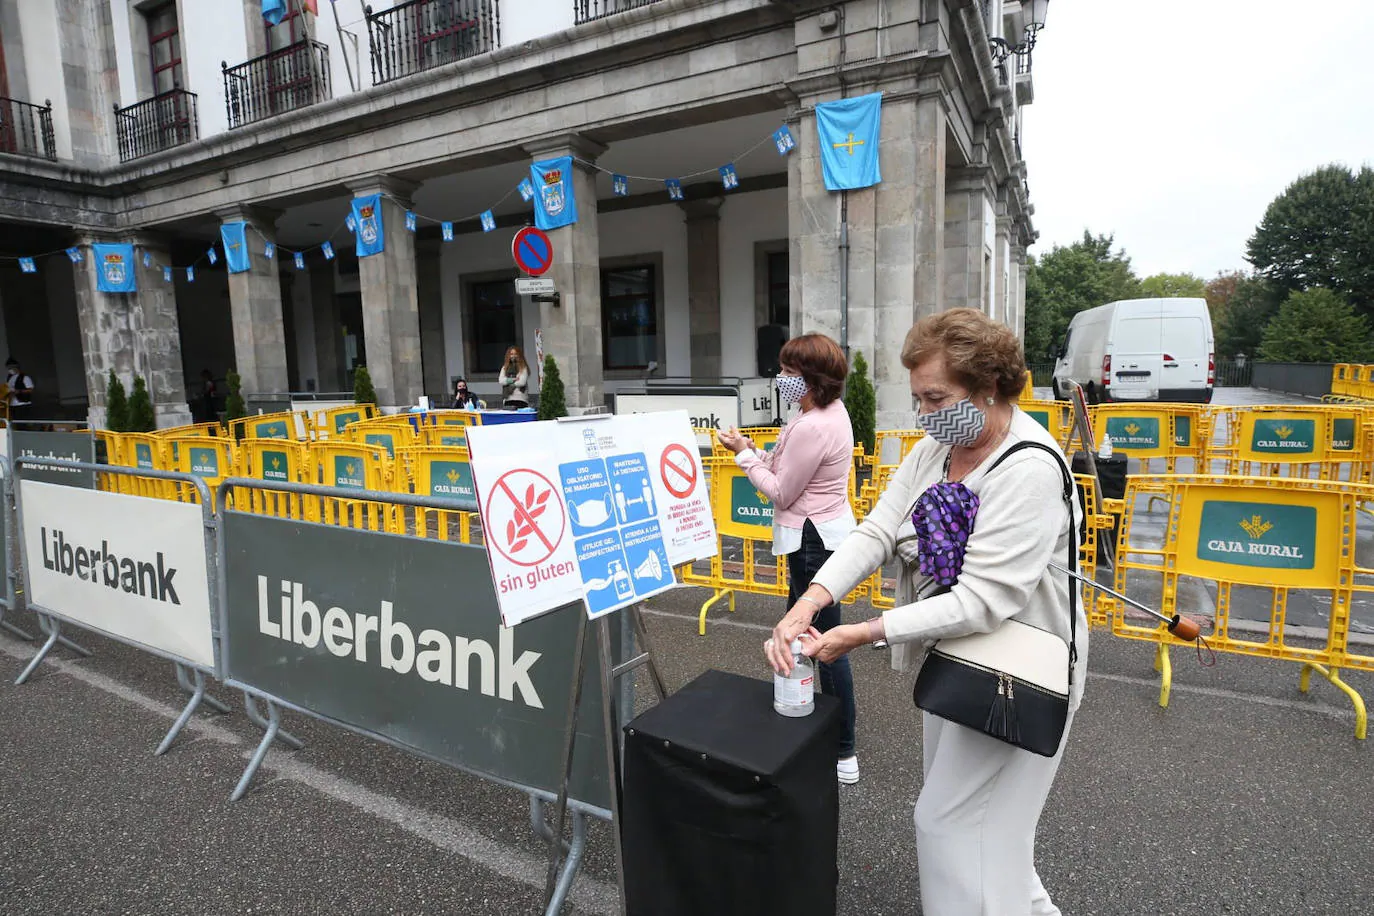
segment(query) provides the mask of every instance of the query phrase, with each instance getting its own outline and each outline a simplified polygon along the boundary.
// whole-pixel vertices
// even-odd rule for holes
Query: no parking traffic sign
[[[536,277],[543,275],[552,266],[553,246],[547,234],[538,228],[528,226],[519,230],[515,235],[512,242],[512,256],[517,267],[526,272],[529,276]]]

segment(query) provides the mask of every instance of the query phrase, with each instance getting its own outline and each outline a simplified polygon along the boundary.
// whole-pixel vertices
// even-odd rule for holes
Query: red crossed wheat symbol
[[[551,489],[536,497],[534,483],[529,484],[522,499],[517,498],[503,478],[498,484],[515,506],[515,517],[508,521],[505,534],[508,548],[511,553],[517,553],[525,547],[531,534],[537,535],[548,551],[553,552],[554,546],[533,521],[546,511],[548,498],[553,494]]]

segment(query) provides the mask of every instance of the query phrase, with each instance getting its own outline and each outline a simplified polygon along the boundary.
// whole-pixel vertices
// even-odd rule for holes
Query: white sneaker
[[[842,784],[851,785],[856,784],[859,780],[859,768],[857,756],[850,756],[850,757],[839,759],[837,763],[837,775],[838,781]]]

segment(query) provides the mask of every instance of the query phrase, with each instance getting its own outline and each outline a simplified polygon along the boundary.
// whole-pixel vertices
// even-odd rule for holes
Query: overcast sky
[[[1191,272],[1209,279],[1219,271],[1245,268],[1244,247],[1270,201],[1298,176],[1326,163],[1374,164],[1374,4],[1359,0],[1329,0],[1313,4],[1265,0],[1155,0],[1146,4],[1107,0],[1052,0],[1033,55],[1034,103],[1025,110],[1023,147],[1039,242],[1030,250],[1038,256],[1081,237],[1083,230],[1112,234],[1131,259],[1137,274]]]

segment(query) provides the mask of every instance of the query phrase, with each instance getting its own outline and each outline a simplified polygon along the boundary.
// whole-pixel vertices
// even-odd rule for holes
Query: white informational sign
[[[215,665],[202,510],[199,505],[156,500],[23,479],[20,486],[29,603],[85,627],[212,671]]]
[[[537,278],[521,277],[515,279],[516,292],[520,295],[548,295],[556,292],[556,286],[554,280],[550,278]]]
[[[690,427],[716,431],[727,430],[733,426],[740,426],[739,402],[736,397],[723,395],[617,394],[615,398],[615,411],[617,415],[645,414],[682,411],[688,415]],[[699,448],[708,449],[712,446],[712,434],[704,434],[694,438]]]
[[[773,379],[769,378],[743,379],[740,385],[740,403],[741,426],[765,426],[772,425],[775,418],[785,417],[787,413],[779,414],[775,412],[776,389]]]
[[[715,554],[716,538],[700,462],[686,413],[640,417],[597,416],[561,421],[471,427],[467,432],[473,474],[503,625],[511,626],[581,598],[593,619],[675,586],[674,565]]]

